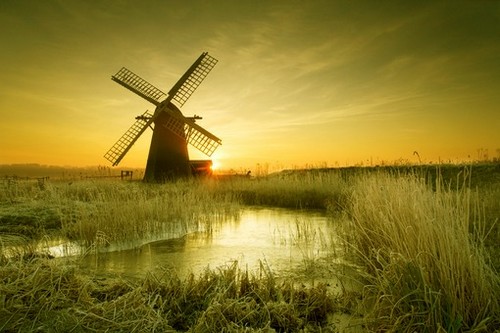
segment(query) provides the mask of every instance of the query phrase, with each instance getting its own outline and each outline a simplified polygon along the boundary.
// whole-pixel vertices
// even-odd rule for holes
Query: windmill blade
[[[112,80],[116,82],[147,100],[157,106],[168,95],[163,92],[148,82],[124,67],[121,68],[116,74],[112,76]]]
[[[154,119],[152,114],[147,111],[140,116],[136,118],[137,120],[108,151],[104,156],[108,161],[112,162],[113,167],[114,166],[118,165],[121,160],[126,154],[137,140],[148,127],[150,126]]]
[[[190,119],[186,118],[179,113],[173,111],[167,107],[161,108],[171,116],[168,121],[162,125],[167,128],[182,138],[186,140],[186,142],[190,144],[197,149],[208,156],[211,156],[222,142],[219,138],[203,128]]]
[[[197,88],[216,64],[218,60],[208,55],[205,51],[193,64],[179,80],[169,92],[169,100],[172,100],[176,102],[178,107],[182,107],[190,96]]]
[[[187,142],[200,151],[210,157],[218,147],[218,146],[222,144],[221,140],[200,126],[194,123],[190,124],[186,122]]]

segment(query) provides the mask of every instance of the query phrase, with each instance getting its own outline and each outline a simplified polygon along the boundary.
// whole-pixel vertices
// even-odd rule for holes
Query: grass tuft
[[[213,270],[207,270],[197,277],[192,275],[182,280],[167,269],[163,273],[148,274],[143,280],[105,279],[87,275],[71,265],[61,266],[54,261],[38,259],[29,262],[11,261],[0,268],[0,331],[120,331],[133,332],[156,331],[190,331],[197,332],[232,331],[257,331],[274,330],[280,332],[296,332],[308,327],[317,330],[328,326],[327,318],[335,309],[333,296],[328,293],[324,285],[310,286],[296,286],[289,280],[278,283],[271,272],[263,264],[260,271],[255,273],[240,270],[236,262],[229,266]]]
[[[477,199],[469,188],[462,188],[455,192],[438,184],[434,191],[420,178],[414,175],[396,177],[386,174],[361,178],[352,193],[351,220],[350,227],[355,232],[352,241],[358,255],[366,267],[366,301],[372,303],[370,312],[367,317],[371,329],[397,331],[436,331],[439,327],[451,333],[466,330],[477,330],[481,327],[498,328],[500,315],[500,279],[489,264],[482,243],[477,241],[486,237],[476,233],[484,228],[472,228],[472,225],[481,226],[480,213],[473,209],[478,206],[473,201]]]

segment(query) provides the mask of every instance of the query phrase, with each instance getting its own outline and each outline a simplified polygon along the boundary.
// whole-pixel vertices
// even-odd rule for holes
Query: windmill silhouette
[[[220,139],[194,122],[202,118],[198,116],[185,117],[179,109],[189,98],[217,63],[216,59],[204,52],[177,82],[167,94],[157,88],[124,67],[112,76],[113,80],[156,106],[153,114],[148,111],[137,117],[135,122],[108,151],[104,156],[114,166],[118,165],[123,158],[137,140],[146,130],[154,124],[153,133],[145,173],[144,180],[151,182],[161,182],[166,180],[187,177],[202,170],[209,170],[212,164],[210,160],[189,161],[187,144],[190,144],[209,157],[221,143]]]

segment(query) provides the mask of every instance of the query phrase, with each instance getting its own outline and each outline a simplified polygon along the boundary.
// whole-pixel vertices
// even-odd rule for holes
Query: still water
[[[190,233],[178,238],[169,239],[148,243],[136,249],[103,253],[89,255],[81,260],[81,265],[97,274],[108,274],[132,277],[141,277],[150,271],[173,269],[181,276],[191,273],[198,274],[207,268],[215,268],[231,264],[236,260],[240,267],[252,271],[258,269],[261,264],[268,266],[274,273],[291,271],[304,263],[332,252],[332,248],[336,245],[331,224],[334,222],[321,212],[301,211],[270,208],[244,208],[239,216],[218,224],[213,233]]]

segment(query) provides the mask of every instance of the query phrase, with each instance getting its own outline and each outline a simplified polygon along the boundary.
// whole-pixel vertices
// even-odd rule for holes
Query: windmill
[[[172,179],[189,176],[201,169],[208,169],[211,165],[211,161],[190,161],[188,153],[188,143],[210,157],[221,143],[220,139],[194,122],[200,118],[199,116],[185,117],[180,110],[185,103],[217,63],[216,59],[204,52],[177,82],[167,94],[162,91],[124,67],[111,77],[116,82],[155,105],[154,114],[147,111],[137,117],[135,122],[108,151],[104,156],[114,166],[118,165],[123,158],[140,136],[149,128],[154,128],[145,172],[144,180],[159,182]]]

